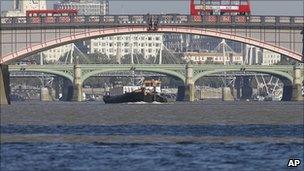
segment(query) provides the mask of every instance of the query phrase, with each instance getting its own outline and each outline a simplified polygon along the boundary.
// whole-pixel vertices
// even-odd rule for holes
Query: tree
[[[98,53],[93,53],[88,55],[88,59],[89,59],[91,64],[114,64],[116,63],[116,59],[112,56],[110,56],[110,57],[105,54],[104,54],[97,52]]]
[[[278,62],[273,65],[294,65],[298,62],[295,60],[282,55],[281,58],[282,59]]]
[[[207,57],[207,61],[206,59],[204,63],[207,64],[214,64],[214,61],[212,59],[208,58]]]

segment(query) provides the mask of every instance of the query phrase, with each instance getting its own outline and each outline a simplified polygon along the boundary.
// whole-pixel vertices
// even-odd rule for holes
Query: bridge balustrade
[[[84,23],[85,21],[85,17],[83,16],[75,16],[72,21],[76,23]]]
[[[104,20],[101,21],[101,23],[105,22],[105,23],[114,23],[115,19],[114,16],[103,16],[103,18]],[[102,21],[104,21],[102,22]]]
[[[290,23],[291,22],[291,18],[289,17],[280,17],[279,19],[279,23]]]
[[[71,21],[71,17],[67,16],[59,16],[59,23],[70,23]]]
[[[88,19],[87,19],[89,23],[99,23],[100,21],[100,17],[98,16],[88,16]]]
[[[129,23],[130,19],[129,20],[129,16],[115,16],[115,19],[116,23],[125,24]]]
[[[231,18],[233,17],[230,16],[221,16],[220,18],[220,22],[223,23],[231,23],[232,22]]]
[[[203,22],[210,23],[217,23],[218,20],[216,19],[219,17],[215,16],[204,16],[202,22],[205,23]]]
[[[266,17],[265,18],[265,23],[273,23],[274,24],[280,20],[276,20],[276,17],[272,16],[268,16]]]
[[[30,17],[2,17],[1,22],[2,26],[10,26],[10,27],[27,25],[29,26],[37,24],[68,24],[77,24],[81,23],[86,24],[94,24],[98,23],[107,24],[137,24],[144,24],[152,18],[156,21],[161,24],[192,24],[196,25],[203,24],[209,25],[226,24],[232,24],[236,25],[251,24],[256,25],[262,23],[262,24],[277,25],[302,24],[304,24],[304,17],[295,16],[291,17],[287,16],[217,16],[213,15],[199,16],[195,16],[175,14],[173,15],[118,15],[96,16],[64,16]]]
[[[178,23],[187,23],[188,21],[188,16],[187,15],[183,15],[181,16],[176,16],[176,21],[177,19]]]
[[[14,17],[14,19],[13,17],[11,21],[10,19],[11,23],[12,24],[25,24],[31,21],[28,21],[26,17]]]
[[[136,16],[132,16],[130,17],[131,23],[136,24],[140,24],[145,22],[143,21],[145,21],[143,16],[138,16],[140,15]]]
[[[243,24],[247,22],[247,17],[245,16],[238,16],[234,17],[234,21],[233,19],[234,23],[240,24]]]
[[[44,23],[55,23],[56,22],[55,18],[47,16],[47,17],[44,18]]]
[[[262,22],[262,18],[258,16],[254,16],[250,17],[249,21],[252,23],[261,23]]]
[[[294,19],[294,23],[300,24],[304,24],[304,17],[291,17]]]

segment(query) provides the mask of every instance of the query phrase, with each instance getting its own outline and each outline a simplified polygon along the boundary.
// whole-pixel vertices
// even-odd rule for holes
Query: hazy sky
[[[189,0],[110,0],[110,14],[118,14],[125,13],[132,14],[139,13],[143,14],[148,13],[181,13],[185,14],[189,13]],[[304,0],[250,0],[252,8],[252,15],[285,15],[304,16]],[[1,11],[8,10],[12,8],[12,0],[1,0]],[[57,0],[47,0],[49,8],[52,8],[52,4],[59,1]]]

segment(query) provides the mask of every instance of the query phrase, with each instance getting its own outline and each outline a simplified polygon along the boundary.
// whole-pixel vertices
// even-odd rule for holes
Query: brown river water
[[[68,102],[15,102],[9,106],[1,106],[1,170],[287,170],[287,163],[290,158],[297,158],[302,160],[302,165],[291,170],[303,170],[303,148],[304,141],[303,134],[304,130],[303,125],[304,102],[225,102],[213,100],[190,103],[146,104],[141,103],[123,104],[104,104],[100,102],[84,102],[80,103]]]

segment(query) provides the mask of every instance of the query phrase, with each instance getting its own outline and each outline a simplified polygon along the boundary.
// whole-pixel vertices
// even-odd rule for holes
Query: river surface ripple
[[[48,103],[34,102],[24,102],[14,103],[10,106],[1,106],[1,170],[120,170],[242,170],[288,170],[287,165],[289,158],[301,158],[302,164],[298,167],[290,170],[303,170],[303,144],[304,140],[303,135],[304,131],[303,120],[303,102],[234,102],[204,101],[192,103],[148,104],[129,104],[107,105],[97,102],[72,103],[64,102],[52,102]]]

